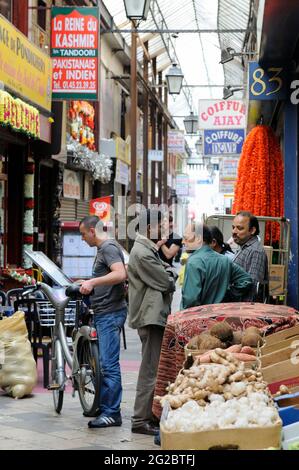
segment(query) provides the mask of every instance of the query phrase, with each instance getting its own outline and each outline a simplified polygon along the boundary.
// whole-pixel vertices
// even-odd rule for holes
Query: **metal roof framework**
[[[199,99],[213,99],[222,98],[222,89],[212,85],[231,85],[244,83],[244,70],[242,58],[237,56],[233,61],[223,65],[219,64],[221,48],[232,47],[238,52],[245,51],[248,38],[248,28],[251,14],[252,0],[183,0],[151,0],[150,9],[148,19],[140,24],[138,28],[140,41],[144,42],[148,41],[148,50],[150,58],[157,57],[157,71],[163,73],[163,79],[171,63],[175,62],[180,66],[185,77],[183,90],[179,96],[169,96],[168,107],[173,116],[187,116],[191,110],[197,113]],[[122,30],[121,34],[130,48],[131,42],[130,23],[126,17],[123,0],[102,0],[113,19],[114,23],[118,29]],[[139,41],[137,52],[137,60],[142,68],[144,49]],[[183,119],[175,118],[179,127],[183,128]],[[196,84],[209,85],[206,87],[189,86]],[[234,96],[242,98],[242,91]],[[152,75],[150,70],[150,81]]]

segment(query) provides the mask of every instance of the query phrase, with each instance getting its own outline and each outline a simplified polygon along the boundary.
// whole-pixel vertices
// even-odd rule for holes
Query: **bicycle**
[[[99,410],[99,398],[101,381],[99,357],[98,340],[96,330],[92,325],[91,319],[92,315],[90,309],[88,314],[81,315],[82,300],[84,296],[79,293],[80,286],[76,285],[71,285],[66,288],[52,288],[48,285],[39,281],[36,285],[24,287],[24,295],[28,295],[33,292],[41,290],[53,306],[55,310],[52,315],[51,371],[52,382],[47,388],[53,392],[54,409],[59,415],[62,409],[66,382],[71,378],[73,390],[72,396],[75,396],[75,392],[78,391],[80,402],[84,412],[84,415],[92,417],[97,415]],[[74,329],[72,335],[72,347],[73,353],[71,353],[66,334],[66,326],[67,324],[65,312],[68,304],[71,299],[76,301]],[[66,363],[72,371],[70,378],[66,375]]]

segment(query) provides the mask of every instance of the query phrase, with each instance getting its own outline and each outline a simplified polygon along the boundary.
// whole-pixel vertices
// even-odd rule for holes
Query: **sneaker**
[[[160,430],[159,432],[155,434],[154,439],[154,444],[158,446],[162,446],[161,445]]]
[[[102,428],[114,426],[120,426],[122,425],[122,421],[121,417],[115,418],[108,416],[107,416],[102,415],[97,417],[97,418],[93,420],[88,422],[88,427],[91,428]]]

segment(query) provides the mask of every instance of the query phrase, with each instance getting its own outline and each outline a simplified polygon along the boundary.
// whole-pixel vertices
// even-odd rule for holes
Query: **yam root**
[[[231,353],[234,357],[236,360],[244,362],[254,361],[254,356],[250,354],[246,354],[241,352],[242,353]]]
[[[233,345],[227,348],[226,351],[229,352],[236,353],[234,352],[238,353],[241,352],[242,346],[241,344],[236,344],[234,345]]]
[[[235,351],[238,352],[239,352],[255,356],[255,351],[249,346],[243,346],[240,351]]]

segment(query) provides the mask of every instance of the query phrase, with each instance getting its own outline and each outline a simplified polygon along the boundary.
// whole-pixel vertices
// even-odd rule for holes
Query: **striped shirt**
[[[268,261],[266,253],[262,245],[258,240],[257,236],[253,236],[243,245],[241,245],[239,250],[235,254],[233,261],[244,269],[251,277],[254,283],[254,285],[251,294],[248,295],[247,302],[255,299],[257,283],[263,284],[267,284],[269,280],[268,273]]]

